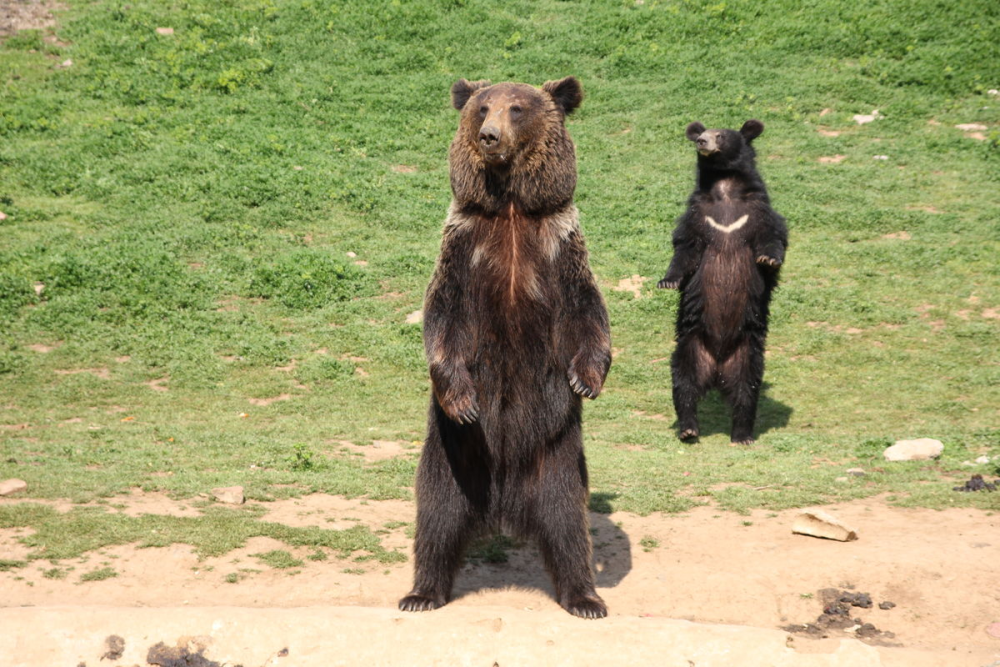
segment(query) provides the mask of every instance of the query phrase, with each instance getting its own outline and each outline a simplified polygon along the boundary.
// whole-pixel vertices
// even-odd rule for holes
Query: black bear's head
[[[493,166],[510,166],[526,148],[546,139],[551,133],[553,125],[561,127],[566,116],[578,107],[582,100],[582,90],[578,80],[572,76],[561,80],[547,82],[539,89],[529,85],[509,82],[492,85],[490,81],[470,82],[462,78],[452,86],[452,104],[462,115],[460,133],[464,133],[467,141],[474,146],[486,164]]]
[[[706,129],[701,122],[693,122],[686,128],[686,137],[694,143],[701,159],[714,164],[722,165],[738,162],[748,156],[752,158],[754,154],[751,142],[763,132],[764,126],[760,120],[747,120],[739,131],[728,129]]]

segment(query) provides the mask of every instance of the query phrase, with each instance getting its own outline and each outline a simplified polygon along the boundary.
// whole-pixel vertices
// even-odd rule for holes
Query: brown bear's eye
[[[510,107],[510,111],[514,114],[520,114],[522,111],[522,107],[518,106],[519,105],[515,105]]]
[[[485,116],[489,110],[487,106],[481,106],[480,110],[479,110],[481,115]]]

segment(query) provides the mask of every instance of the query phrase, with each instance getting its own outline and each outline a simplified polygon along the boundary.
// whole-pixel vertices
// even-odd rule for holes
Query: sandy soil
[[[893,508],[877,498],[823,508],[858,530],[859,541],[842,543],[791,534],[795,511],[740,516],[702,507],[681,515],[591,514],[598,585],[615,618],[671,619],[772,629],[812,622],[822,612],[818,590],[833,587],[870,593],[876,605],[870,609],[854,609],[854,615],[895,637],[875,639],[885,664],[986,666],[1000,660],[1000,638],[992,638],[985,629],[1000,618],[1000,590],[997,586],[996,562],[1000,562],[1000,516],[969,509],[939,511]],[[221,557],[199,561],[188,545],[141,549],[129,546],[109,548],[61,565],[76,567],[64,581],[41,576],[52,565],[44,560],[0,575],[0,608],[78,606],[84,614],[89,607],[230,607],[251,608],[362,607],[393,610],[397,599],[409,589],[412,565],[308,560],[311,549],[296,549],[267,538],[254,538],[243,548]],[[559,620],[564,614],[552,599],[552,589],[533,547],[526,545],[513,551],[507,564],[466,564],[458,578],[452,608],[474,613],[481,607],[536,612],[543,618]],[[349,527],[361,522],[376,530],[399,521],[412,524],[416,510],[411,502],[350,500],[320,494],[266,504],[266,519],[294,526]],[[157,494],[136,493],[113,500],[111,511],[188,515],[196,510]],[[285,548],[306,562],[294,571],[269,569],[251,554]],[[830,652],[845,634],[838,631],[825,641],[796,636],[792,643],[799,652]],[[0,530],[0,558],[23,558],[29,554],[17,539],[23,532]],[[78,575],[109,563],[119,574],[116,578],[80,584]],[[382,535],[384,546],[410,548],[406,525]],[[450,617],[431,612],[426,623]],[[877,608],[885,600],[896,604],[890,611]],[[239,583],[225,582],[230,573],[238,573]],[[66,502],[53,502],[62,511],[71,506]]]

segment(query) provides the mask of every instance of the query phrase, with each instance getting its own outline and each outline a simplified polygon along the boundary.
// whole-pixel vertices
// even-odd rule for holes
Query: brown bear
[[[423,333],[432,386],[427,435],[416,479],[415,583],[412,591],[398,602],[402,611],[432,610],[447,603],[464,549],[471,539],[491,530],[536,540],[560,605],[572,614],[587,618],[606,617],[606,606],[595,590],[588,522],[588,484],[581,429],[581,397],[597,398],[611,363],[609,322],[604,302],[593,275],[573,199],[576,182],[575,150],[563,121],[583,100],[579,81],[570,77],[536,88],[525,84],[457,81],[451,89],[453,106],[463,113],[449,156],[453,200],[445,223],[439,260],[425,297]]]

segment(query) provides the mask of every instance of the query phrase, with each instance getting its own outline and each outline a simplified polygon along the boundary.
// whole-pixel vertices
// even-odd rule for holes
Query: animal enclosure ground
[[[322,589],[347,604],[386,605],[405,592],[412,486],[429,397],[418,312],[450,197],[445,153],[457,122],[447,91],[459,77],[540,82],[573,74],[583,82],[585,101],[567,124],[579,152],[577,206],[611,319],[614,362],[601,398],[585,408],[584,428],[598,541],[628,542],[633,565],[616,586],[601,588],[615,611],[782,625],[816,619],[816,591],[848,582],[900,605],[874,614],[876,627],[898,634],[983,642],[981,609],[997,608],[971,564],[997,555],[994,539],[966,538],[994,520],[1000,493],[952,491],[973,476],[1000,477],[1000,226],[1000,96],[1000,11],[995,2],[749,2],[481,2],[477,0],[350,3],[331,0],[161,3],[102,1],[45,6],[43,23],[0,38],[0,479],[23,478],[27,493],[0,503],[0,580],[10,604],[137,599],[177,603],[165,581],[188,584],[200,603],[312,602]],[[729,128],[755,116],[765,122],[757,161],[776,207],[788,219],[791,246],[773,306],[757,444],[729,448],[725,410],[715,395],[701,404],[702,439],[695,447],[677,442],[668,373],[677,296],[654,289],[670,257],[670,233],[691,185],[693,154],[682,130],[692,120]],[[790,508],[833,503],[868,508],[858,544],[794,541],[777,527]],[[842,558],[880,544],[866,527],[899,516],[915,517],[884,534],[941,545],[922,562],[878,561],[888,578]],[[321,497],[367,499],[363,514],[333,510],[335,521],[293,530],[294,503]],[[501,542],[465,580],[532,582],[537,562],[512,553],[507,566],[484,563],[504,552]],[[933,436],[946,444],[940,460],[889,464],[880,454],[894,439]],[[673,579],[672,568],[728,555],[735,536],[782,548]],[[210,505],[211,488],[242,484],[252,507],[230,512]],[[497,605],[554,606],[546,594],[516,590],[488,595]],[[172,565],[156,576],[135,573],[153,553]],[[914,601],[884,588],[896,577],[925,596]],[[710,540],[711,555],[691,551],[680,538]],[[968,614],[947,601],[954,592],[972,596]],[[687,525],[670,513],[702,518],[701,528],[662,528]],[[66,556],[48,562],[36,535]],[[685,587],[700,577],[718,596]],[[206,572],[193,547],[216,568]]]

